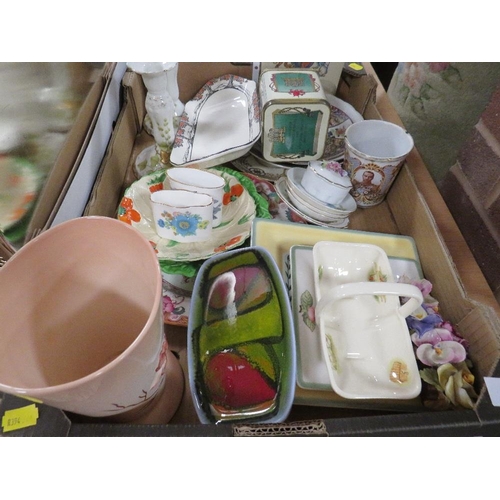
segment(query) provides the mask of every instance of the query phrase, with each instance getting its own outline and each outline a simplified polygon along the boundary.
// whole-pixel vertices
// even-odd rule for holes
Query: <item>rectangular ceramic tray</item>
[[[339,241],[363,243],[369,243],[380,246],[387,254],[395,267],[394,272],[397,276],[403,269],[412,268],[419,276],[423,276],[415,243],[413,238],[407,236],[386,234],[344,229],[332,229],[309,225],[302,225],[258,218],[253,221],[253,226],[251,234],[251,244],[266,247],[280,267],[287,281],[291,280],[290,269],[287,264],[291,252],[304,251],[304,247],[309,248],[319,241]],[[420,398],[416,398],[405,400],[386,400],[382,399],[360,400],[352,400],[341,397],[332,390],[325,365],[325,379],[313,377],[314,382],[309,379],[304,386],[303,372],[300,354],[302,346],[300,340],[304,332],[304,326],[296,327],[298,342],[298,384],[295,391],[294,404],[299,405],[382,410],[393,411],[422,411],[422,406]],[[311,292],[315,291],[312,270],[312,253],[308,263],[311,267],[310,279],[311,283]],[[318,335],[317,342],[318,356],[321,352],[321,347]],[[297,306],[292,299],[292,307],[295,313]],[[405,261],[413,262],[408,266]],[[291,292],[293,297],[293,280]],[[319,381],[318,387],[313,387]]]
[[[320,338],[318,334],[318,325],[308,316],[308,308],[316,303],[313,272],[312,246],[304,245],[295,245],[290,248],[289,269],[285,268],[285,273],[288,277],[297,342],[297,385],[304,389],[332,391],[326,365],[322,354]],[[415,259],[409,259],[390,256],[389,261],[396,282],[403,275],[413,279],[421,278],[420,263]]]

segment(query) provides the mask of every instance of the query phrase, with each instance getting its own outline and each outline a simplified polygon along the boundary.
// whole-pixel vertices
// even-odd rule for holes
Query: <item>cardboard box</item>
[[[470,355],[474,363],[480,397],[473,410],[434,411],[390,412],[331,407],[295,405],[286,423],[271,425],[206,425],[199,423],[194,413],[188,384],[180,410],[168,425],[129,425],[73,420],[69,436],[396,436],[468,436],[493,434],[500,425],[500,411],[492,405],[483,377],[500,377],[500,323],[498,306],[417,151],[413,151],[382,205],[363,210],[357,210],[351,217],[350,229],[410,236],[415,239],[424,275],[434,284],[433,295],[439,302],[443,317],[457,325],[459,332],[470,342]],[[115,216],[124,190],[135,180],[132,168],[135,156],[153,140],[142,130],[145,90],[139,77],[127,72],[123,80],[124,103],[85,214]],[[337,95],[350,103],[367,118],[375,118],[398,122],[398,118],[380,86],[370,73],[360,77],[342,76]],[[190,98],[209,79],[231,71],[250,78],[252,68],[248,66],[233,66],[228,63],[181,63],[179,69],[179,85],[183,102]],[[171,349],[177,351],[186,372],[186,332],[184,328],[166,325],[166,331]],[[459,270],[466,270],[462,276]]]
[[[32,217],[28,226],[25,242],[30,240],[42,231],[52,226],[62,206],[76,176],[81,172],[80,168],[84,159],[92,156],[95,152],[87,150],[92,140],[96,141],[105,150],[109,137],[97,137],[96,128],[117,63],[105,63],[87,95],[76,117],[73,125],[67,136],[54,164],[50,171],[38,198]],[[102,160],[102,156],[96,160],[92,157],[90,161],[97,161],[96,172]],[[77,191],[82,190],[84,186],[77,186],[73,188]],[[93,182],[96,178],[90,178],[88,182]],[[86,198],[83,202],[85,207]]]

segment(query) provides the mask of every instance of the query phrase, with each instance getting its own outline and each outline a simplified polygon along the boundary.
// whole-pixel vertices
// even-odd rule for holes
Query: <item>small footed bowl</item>
[[[302,179],[302,185],[307,192],[317,199],[327,204],[336,205],[341,203],[345,198],[352,187],[351,181],[348,175],[337,162],[310,161]]]

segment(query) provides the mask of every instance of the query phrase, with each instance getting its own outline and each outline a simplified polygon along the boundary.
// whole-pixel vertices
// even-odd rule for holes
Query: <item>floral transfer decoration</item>
[[[407,365],[402,361],[397,360],[393,362],[390,371],[390,380],[395,383],[400,383],[402,384],[408,381],[409,377],[409,371]]]
[[[332,367],[336,372],[340,373],[340,366],[335,346],[333,339],[330,335],[326,335],[325,337],[326,339],[326,343],[329,360]]]
[[[162,386],[165,379],[167,359],[168,344],[165,336],[164,336],[161,350],[159,354],[157,366],[155,367],[153,380],[148,390],[142,389],[141,393],[138,397],[137,403],[126,405],[116,403],[112,403],[112,406],[117,410],[132,409],[142,405],[154,398],[157,394]]]
[[[451,323],[443,318],[439,312],[439,302],[431,295],[432,283],[425,279],[419,280],[412,280],[404,276],[399,281],[417,286],[421,291],[424,298],[422,306],[406,318],[416,356],[420,369],[420,374],[423,384],[422,398],[425,407],[441,410],[460,407],[472,409],[479,396],[474,389],[475,378],[472,372],[473,364],[468,355],[469,344],[459,333]]]
[[[387,282],[387,275],[383,272],[381,267],[375,262],[371,271],[368,276],[368,282]],[[374,297],[377,302],[386,302],[386,295],[375,295]]]
[[[309,290],[305,290],[301,295],[300,298],[299,313],[302,317],[304,324],[313,332],[316,328],[316,323],[314,301],[313,296]]]
[[[163,294],[163,307],[164,323],[182,326],[187,326],[188,322],[188,313],[187,309],[190,304],[190,299],[184,296],[169,292]]]
[[[238,183],[231,186],[227,182],[224,187],[223,205],[226,206],[235,201],[243,194],[244,190],[243,186]]]
[[[130,225],[134,222],[138,223],[141,219],[141,215],[138,211],[134,209],[133,204],[133,200],[127,197],[123,197],[120,204],[118,208],[118,219]]]
[[[161,214],[163,218],[157,221],[160,227],[173,230],[174,234],[184,237],[197,235],[198,228],[202,230],[207,228],[210,221],[206,220],[203,220],[199,214],[193,214],[190,212],[181,213],[176,211],[172,213],[165,211]]]
[[[349,175],[347,171],[343,169],[340,163],[336,161],[331,160],[329,161],[324,161],[320,162],[320,169],[329,171],[339,175],[342,177],[346,177]]]

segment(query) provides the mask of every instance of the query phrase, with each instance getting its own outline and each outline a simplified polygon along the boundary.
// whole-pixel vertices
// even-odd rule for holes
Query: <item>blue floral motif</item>
[[[202,220],[200,215],[187,212],[183,213],[175,212],[173,214],[168,212],[163,212],[162,215],[165,219],[161,219],[157,222],[160,227],[164,227],[168,229],[172,229],[175,235],[179,235],[184,237],[196,235],[197,229],[206,229],[210,221]]]
[[[221,211],[222,207],[222,203],[220,202],[216,203],[214,199],[213,211],[214,219],[216,218],[216,214]]]

